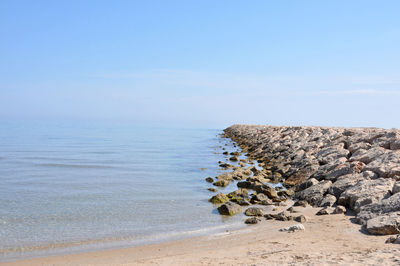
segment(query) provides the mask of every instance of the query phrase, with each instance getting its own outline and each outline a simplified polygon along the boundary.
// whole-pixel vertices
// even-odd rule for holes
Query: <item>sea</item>
[[[0,261],[6,261],[70,253],[110,249],[149,244],[223,232],[244,227],[242,215],[227,217],[219,215],[216,209],[208,200],[214,194],[206,189],[212,186],[204,180],[209,176],[214,177],[222,172],[217,161],[226,161],[227,157],[222,154],[224,148],[229,151],[237,151],[231,140],[221,137],[222,128],[191,127],[171,125],[146,125],[130,122],[8,120],[3,119],[0,124]],[[220,191],[227,192],[236,189],[234,184]]]

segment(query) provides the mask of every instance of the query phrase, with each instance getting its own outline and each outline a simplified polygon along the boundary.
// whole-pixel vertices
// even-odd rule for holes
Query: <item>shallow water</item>
[[[206,190],[210,185],[203,180],[208,176],[215,176],[219,173],[217,161],[225,159],[220,146],[233,148],[229,140],[220,138],[221,130],[217,129],[141,126],[123,123],[110,123],[1,121],[0,132],[0,259],[4,260],[102,248],[120,247],[168,240],[243,227],[242,215],[231,218],[221,217],[207,200],[214,194]]]

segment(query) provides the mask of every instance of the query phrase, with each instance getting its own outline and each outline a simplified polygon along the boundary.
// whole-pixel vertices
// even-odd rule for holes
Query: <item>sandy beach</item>
[[[261,223],[239,230],[225,233],[152,245],[112,250],[57,256],[4,263],[0,265],[326,265],[331,264],[354,265],[398,265],[400,261],[400,248],[396,245],[384,243],[388,236],[374,236],[366,234],[361,230],[359,225],[351,222],[352,216],[340,214],[335,215],[315,216],[319,208],[305,207],[296,207],[295,209],[307,217],[307,222],[304,223],[305,231],[298,231],[293,233],[279,232],[279,229],[293,224],[296,222],[282,222],[263,219]]]

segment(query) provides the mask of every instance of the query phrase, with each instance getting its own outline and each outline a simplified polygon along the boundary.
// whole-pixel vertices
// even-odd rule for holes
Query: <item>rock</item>
[[[326,194],[328,195],[325,195],[321,202],[320,201],[319,207],[329,207],[333,206],[336,202],[337,200],[335,196],[330,194]]]
[[[224,173],[217,176],[216,178],[219,180],[233,181],[234,179],[233,172],[226,172],[228,173]]]
[[[321,202],[326,191],[328,190],[332,183],[331,181],[322,181],[317,184],[310,187],[300,192],[296,193],[296,197],[299,199],[307,200],[311,205],[315,205],[316,206]]]
[[[345,214],[346,212],[346,208],[343,206],[337,206],[333,212],[333,214]]]
[[[229,193],[229,194],[226,195],[230,198],[235,198],[239,197],[244,198],[248,198],[248,190],[246,189],[241,188],[239,189],[234,191]]]
[[[298,216],[294,217],[294,220],[300,223],[302,223],[306,222],[306,217],[303,215]]]
[[[245,221],[245,224],[256,224],[260,221],[262,221],[258,218],[254,217],[249,217],[251,218],[247,218]]]
[[[270,199],[264,199],[266,200],[262,200],[262,201],[258,203],[261,205],[273,205],[274,204],[272,200]]]
[[[251,204],[247,199],[241,198],[234,198],[232,199],[231,200],[231,201],[236,203],[242,206],[249,206]]]
[[[281,221],[288,221],[293,220],[293,216],[292,216],[286,211],[282,211],[284,212],[281,212],[277,214],[273,214],[274,219]]]
[[[225,203],[229,201],[229,199],[225,194],[221,193],[220,193],[216,195],[215,195],[209,199],[210,202],[214,204],[220,204]]]
[[[397,193],[386,199],[384,199],[378,202],[367,205],[362,206],[360,209],[359,213],[357,213],[357,219],[358,223],[362,224],[366,224],[366,221],[375,217],[379,216],[390,215],[390,213],[395,213],[400,212],[400,193]]]
[[[298,191],[304,190],[310,187],[319,183],[319,181],[318,180],[314,178],[311,178],[302,183],[298,186]]]
[[[304,231],[305,229],[304,225],[300,224],[295,224],[295,225],[287,227],[280,229],[279,230],[279,231],[284,232],[290,232],[288,233],[299,231]]]
[[[337,198],[339,198],[342,193],[349,188],[353,187],[355,185],[360,181],[365,179],[362,174],[350,174],[339,177],[332,185],[331,185],[328,191],[329,193],[333,195]]]
[[[257,194],[252,196],[250,202],[254,204],[257,203],[258,203],[264,200],[269,200],[269,199],[265,194],[259,193]]]
[[[229,185],[230,182],[226,180],[219,180],[215,182],[214,181],[213,185],[221,187],[225,187]]]
[[[398,236],[391,236],[384,242],[388,244],[389,243],[393,243],[397,240]]]
[[[253,188],[257,193],[261,193],[266,195],[269,198],[274,199],[278,198],[278,195],[276,191],[272,186],[265,184],[260,184],[262,185],[257,185]]]
[[[223,204],[217,208],[218,212],[222,215],[226,215],[231,216],[241,212],[242,211],[242,207],[239,205],[235,203],[231,202],[226,202],[228,203]]]
[[[360,181],[352,187],[348,188],[345,192],[342,193],[338,200],[338,204],[350,207],[352,209],[358,214],[360,207],[373,203],[375,203],[383,199],[390,197],[391,195],[390,190],[391,192],[394,182],[394,181],[390,179],[379,178],[374,180],[364,180]]]
[[[368,220],[366,226],[367,231],[372,234],[375,235],[383,235],[396,234],[400,233],[400,213],[390,213],[392,214],[381,216],[379,216]]]
[[[308,203],[307,201],[303,200],[298,200],[300,201],[297,201],[292,205],[295,206],[307,207]]]
[[[327,207],[323,208],[316,213],[316,215],[329,215],[333,213],[334,209],[330,207]]]
[[[245,211],[245,215],[248,216],[262,216],[264,215],[263,210],[262,208],[255,207],[251,207],[249,208]]]
[[[205,180],[210,183],[213,183],[214,181],[215,180],[211,177],[207,177]]]
[[[217,192],[218,190],[214,188],[210,187],[212,188],[208,188],[209,191],[213,192]]]
[[[233,156],[228,159],[231,161],[239,161],[239,160],[238,156]]]
[[[225,168],[226,169],[234,167],[232,165],[227,163],[222,162],[218,165],[222,168]]]
[[[392,194],[396,194],[396,193],[400,192],[400,182],[396,182],[393,187],[392,190]]]
[[[224,150],[223,155],[228,155],[229,154],[226,150],[225,152]]]

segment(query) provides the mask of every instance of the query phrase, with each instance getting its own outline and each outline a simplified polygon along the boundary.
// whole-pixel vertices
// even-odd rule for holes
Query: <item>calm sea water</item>
[[[0,121],[0,260],[5,260],[70,252],[137,245],[223,231],[243,226],[243,217],[223,218],[207,200],[214,194],[206,190],[210,186],[203,179],[208,176],[218,175],[218,161],[225,159],[221,153],[221,146],[232,148],[230,141],[220,138],[221,129],[216,129],[142,126],[126,123],[112,123]]]

